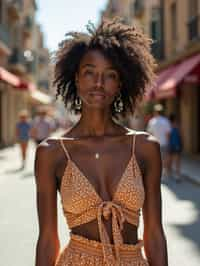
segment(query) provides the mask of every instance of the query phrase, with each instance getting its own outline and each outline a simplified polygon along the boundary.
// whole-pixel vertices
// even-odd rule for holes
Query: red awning
[[[200,81],[200,54],[198,54],[186,59],[180,63],[175,65],[170,66],[166,69],[160,72],[154,86],[147,91],[146,98],[145,98],[147,101],[154,98],[157,99],[175,97],[176,93],[176,89],[178,85],[182,82],[191,82],[195,83]]]
[[[30,97],[35,101],[39,103],[45,104],[49,104],[52,102],[52,98],[48,95],[37,89],[36,85],[35,84],[31,82],[27,82],[20,79],[20,78],[13,74],[8,71],[2,67],[0,67],[0,80],[2,80],[6,82],[12,86],[13,87],[22,90],[28,90]]]
[[[160,94],[160,87],[165,81],[169,79],[175,69],[175,66],[171,66],[166,69],[162,71],[158,74],[156,79],[155,82],[154,86],[150,87],[152,88],[147,89],[147,91],[145,95],[145,100],[147,100],[147,101],[155,98],[159,98],[158,94]],[[168,97],[173,97],[175,95],[175,91],[173,88],[169,90],[165,90],[161,93],[163,93],[163,95],[168,95]]]
[[[160,73],[158,76],[158,79],[157,79],[154,91],[155,98],[158,99],[163,98],[167,98],[174,97],[176,93],[176,92],[174,88],[175,87],[165,88],[161,90],[162,87],[164,83],[168,81],[173,74],[176,69],[176,65],[173,65],[169,67],[161,72]]]
[[[20,78],[8,71],[2,67],[0,67],[0,80],[2,80],[6,82],[12,86],[19,89],[28,89],[28,83],[25,83],[27,82],[21,80]]]
[[[169,90],[177,87],[177,85],[185,79],[200,63],[200,54],[198,54],[185,60],[181,63],[177,65],[175,70],[174,70],[169,78],[159,87],[159,91],[165,90]]]

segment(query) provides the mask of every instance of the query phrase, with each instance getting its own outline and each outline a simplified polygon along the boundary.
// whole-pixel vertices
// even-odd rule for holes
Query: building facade
[[[164,13],[163,26],[164,50],[164,58],[159,63],[158,73],[160,77],[165,74],[165,76],[158,86],[154,95],[155,100],[159,101],[165,105],[167,114],[176,113],[177,116],[180,123],[184,146],[184,152],[192,154],[200,154],[200,141],[198,136],[200,135],[200,83],[200,21],[199,17],[200,11],[200,2],[197,0],[187,1],[189,0],[169,0],[167,1],[162,1]]]
[[[48,51],[44,46],[42,38],[42,33],[35,19],[35,15],[37,8],[36,4],[34,0],[12,0],[8,1],[4,0],[0,0],[0,146],[12,144],[15,142],[15,127],[18,116],[18,112],[22,109],[28,109],[31,113],[38,104],[45,104],[50,103],[51,99],[47,94],[49,89],[48,76],[47,71],[41,71],[42,67],[48,69],[48,64],[49,56]],[[47,88],[42,92],[40,85],[46,85],[41,87]]]
[[[126,8],[123,6],[123,12],[116,13],[116,7],[112,8],[113,4],[120,1],[109,1],[108,6],[104,14],[108,17],[116,15],[128,17],[124,20],[131,24],[137,24],[147,34],[153,39],[152,52],[159,63],[156,71],[158,76],[155,88],[149,88],[146,99],[147,103],[153,104],[158,101],[165,106],[166,114],[175,113],[180,123],[184,146],[184,152],[191,154],[200,154],[200,141],[199,137],[200,133],[200,0],[131,0],[125,2]],[[109,11],[115,10],[114,14]]]

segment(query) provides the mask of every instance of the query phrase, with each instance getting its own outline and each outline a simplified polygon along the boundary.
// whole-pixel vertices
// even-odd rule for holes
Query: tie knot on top
[[[109,219],[112,212],[112,207],[113,207],[111,202],[104,202],[103,207],[102,205],[103,209],[102,207],[102,213],[103,217],[107,220]]]
[[[123,213],[121,206],[114,203],[115,202],[109,201],[105,201],[104,203],[103,201],[100,207],[101,211],[103,217],[107,220],[110,218],[111,214],[115,214],[118,221],[120,225],[120,228],[122,228],[123,223],[125,219]]]

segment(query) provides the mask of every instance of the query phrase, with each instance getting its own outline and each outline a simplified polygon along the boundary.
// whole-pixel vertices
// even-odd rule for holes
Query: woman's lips
[[[94,91],[90,92],[90,94],[93,98],[98,99],[104,99],[106,97],[105,93],[104,93],[100,91]]]

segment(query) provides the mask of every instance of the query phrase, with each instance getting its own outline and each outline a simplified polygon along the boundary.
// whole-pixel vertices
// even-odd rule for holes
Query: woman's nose
[[[98,74],[96,78],[96,85],[99,89],[99,87],[103,87],[104,85],[104,79],[103,75]]]

